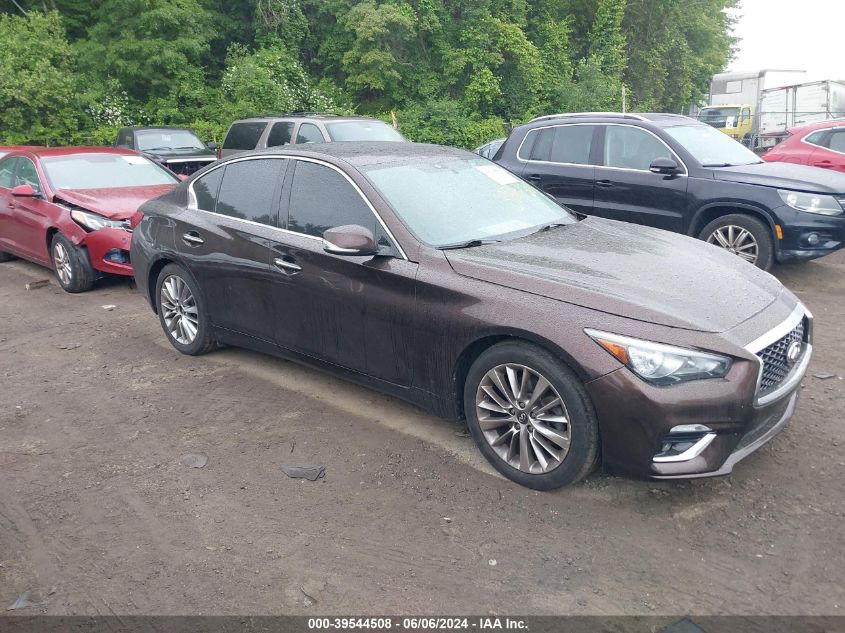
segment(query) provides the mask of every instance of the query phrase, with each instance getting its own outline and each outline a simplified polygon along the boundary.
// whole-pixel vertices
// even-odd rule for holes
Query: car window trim
[[[520,158],[520,152],[523,145],[531,133],[547,129],[569,126],[599,126],[601,123],[590,122],[592,123],[578,122],[576,123],[563,123],[559,124],[542,126],[534,128],[528,131],[522,140],[517,150],[516,155],[517,160],[523,163],[533,163],[557,165],[583,167],[596,167],[592,162],[584,163],[574,163],[528,159]],[[592,140],[591,145],[590,160],[592,153]],[[595,138],[595,130],[593,135]]]
[[[684,173],[672,174],[675,176],[688,176],[689,172],[687,166],[681,157],[671,147],[667,142],[652,131],[646,128],[639,126],[621,123],[603,123],[597,124],[605,128],[602,137],[602,149],[601,154],[604,163],[605,151],[605,144],[607,141],[607,127],[611,126],[626,127],[634,128],[649,133],[667,148],[671,154],[684,169]],[[640,169],[602,165],[595,165],[596,168],[608,169],[641,173],[653,173],[648,169]],[[666,174],[657,174],[664,176]]]
[[[396,250],[405,261],[410,260],[402,247],[373,205],[354,180],[340,168],[325,161],[308,157],[292,155],[258,155],[238,158],[227,161],[204,172],[203,176],[232,163],[253,160],[270,159],[299,160],[319,164],[330,168],[343,176],[352,186],[374,215]],[[193,188],[194,182],[199,179],[193,179],[188,186],[188,202],[187,207],[192,210],[214,215],[280,232],[323,242],[323,238],[278,227],[268,225],[257,222],[202,209],[197,206],[196,195]],[[280,204],[279,209],[280,214],[282,209]]]
[[[819,132],[824,132],[828,134],[824,138],[825,142],[829,142],[830,136],[838,130],[841,129],[845,129],[845,126],[832,126],[832,127],[813,130],[801,137],[800,142],[801,142],[815,149],[821,149],[836,153],[841,155],[845,155],[845,152],[833,149],[830,147],[813,143],[806,140],[809,136]]]

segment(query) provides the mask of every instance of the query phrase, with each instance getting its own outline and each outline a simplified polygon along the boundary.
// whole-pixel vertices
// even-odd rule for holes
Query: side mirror
[[[207,143],[207,147],[211,150],[213,151],[217,149],[217,146],[216,142],[212,141],[211,141]]]
[[[28,197],[32,198],[39,197],[40,194],[29,184],[22,184],[14,187],[11,191],[12,196],[17,197]]]
[[[372,232],[360,225],[346,225],[329,229],[323,233],[324,251],[335,255],[356,256],[375,255],[377,251],[375,240]]]
[[[678,164],[674,159],[663,157],[658,157],[650,165],[649,170],[653,173],[664,175],[672,175],[680,173],[680,168]]]

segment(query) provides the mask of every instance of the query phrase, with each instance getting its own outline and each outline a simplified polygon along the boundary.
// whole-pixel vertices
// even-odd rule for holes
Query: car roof
[[[652,123],[660,127],[667,127],[675,125],[696,124],[704,125],[695,119],[684,115],[669,113],[633,113],[611,112],[577,112],[573,113],[561,113],[546,115],[533,119],[526,124],[532,126],[553,121],[560,121],[575,120],[592,123],[623,122],[631,123],[642,122]]]
[[[796,126],[789,129],[790,134],[798,134],[819,129],[824,129],[838,127],[845,125],[845,118],[838,118],[836,119],[830,119]]]
[[[181,130],[188,131],[194,133],[194,130],[188,127],[180,126],[126,126],[120,130],[131,130],[135,131],[144,130]]]
[[[247,155],[287,155],[340,160],[357,167],[363,167],[379,164],[399,164],[412,162],[416,160],[462,158],[479,159],[478,155],[467,150],[431,144],[389,141],[342,141],[338,142],[273,147],[264,150],[235,154],[232,159],[242,158]]]
[[[53,147],[47,148],[37,147],[26,150],[27,153],[40,157],[69,156],[73,155],[100,154],[130,155],[137,156],[137,152],[121,148],[96,146],[80,146],[78,147]]]
[[[286,114],[283,113],[279,114],[271,114],[259,115],[236,120],[232,123],[251,122],[262,122],[270,120],[297,119],[317,119],[328,122],[333,121],[381,121],[372,117],[360,116],[356,115],[352,116],[322,113],[292,113]]]

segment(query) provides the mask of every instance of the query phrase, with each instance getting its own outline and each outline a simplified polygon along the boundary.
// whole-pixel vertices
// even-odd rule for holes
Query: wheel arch
[[[744,214],[764,221],[770,229],[773,243],[777,245],[775,222],[770,213],[759,207],[747,203],[723,201],[724,202],[715,202],[702,207],[697,211],[689,227],[688,235],[697,238],[699,234],[707,224],[720,217],[733,214]]]
[[[535,345],[549,352],[575,373],[582,382],[586,383],[590,378],[589,374],[583,368],[574,358],[558,345],[543,337],[527,331],[519,330],[502,330],[481,335],[465,346],[456,359],[452,373],[453,399],[455,410],[455,419],[460,420],[465,419],[465,414],[463,402],[463,395],[466,379],[470,369],[473,364],[483,352],[501,342],[523,342]]]

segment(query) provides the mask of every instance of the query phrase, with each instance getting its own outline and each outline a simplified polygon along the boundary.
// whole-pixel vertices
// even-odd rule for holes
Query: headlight
[[[637,375],[648,382],[658,385],[666,385],[695,380],[722,377],[726,375],[731,365],[731,359],[725,356],[636,339],[586,328],[585,332],[595,341]]]
[[[795,209],[806,212],[830,216],[843,214],[843,208],[835,197],[829,195],[805,193],[795,191],[783,190],[777,190],[780,196],[785,204]]]
[[[80,225],[90,231],[95,231],[104,228],[128,228],[128,223],[124,220],[112,220],[96,214],[79,209],[75,209],[71,211],[71,218]]]

